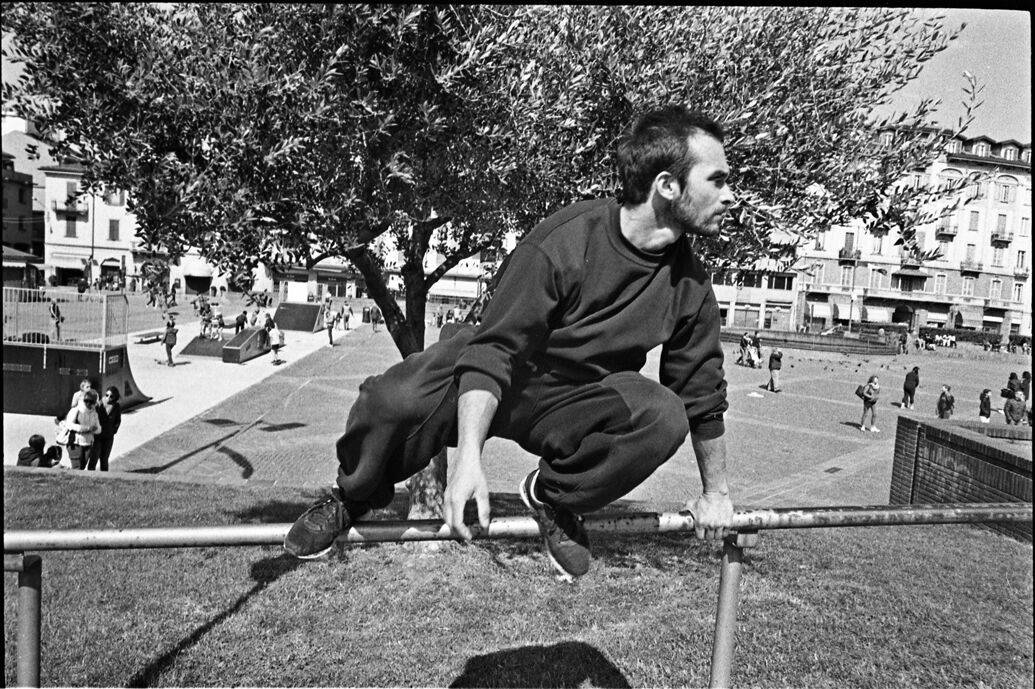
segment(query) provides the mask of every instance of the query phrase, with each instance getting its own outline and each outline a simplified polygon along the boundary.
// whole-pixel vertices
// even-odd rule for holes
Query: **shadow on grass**
[[[839,424],[846,426],[859,430],[863,427],[861,425],[859,422],[847,421],[843,421]]]
[[[596,687],[627,688],[632,686],[622,672],[597,649],[585,643],[568,641],[548,646],[531,646],[481,655],[468,660],[462,673],[448,686],[453,687],[531,687],[546,686],[564,688],[588,685]]]
[[[130,687],[145,687],[154,686],[160,679],[162,674],[175,663],[178,657],[197,643],[212,629],[233,615],[256,594],[260,593],[283,575],[295,569],[302,563],[289,555],[280,555],[274,558],[265,558],[252,564],[250,574],[255,584],[228,608],[197,628],[193,632],[132,677],[125,686]]]

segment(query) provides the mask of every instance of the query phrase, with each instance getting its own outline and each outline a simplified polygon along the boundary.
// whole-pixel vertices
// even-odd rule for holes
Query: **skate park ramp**
[[[247,328],[236,335],[221,348],[223,362],[240,364],[263,355],[270,351],[270,343],[268,332],[263,328]]]
[[[65,415],[69,409],[72,397],[79,388],[80,381],[86,377],[90,380],[95,390],[101,391],[114,385],[120,392],[120,403],[124,411],[152,399],[141,391],[135,380],[130,365],[126,346],[111,346],[93,350],[56,346],[43,347],[36,344],[21,344],[5,341],[3,345],[3,413],[47,415]]]
[[[324,304],[320,303],[304,303],[286,302],[279,305],[274,317],[275,324],[282,330],[316,332],[322,328]]]
[[[199,335],[194,337],[178,354],[184,356],[209,356],[218,358],[222,358],[222,350],[227,341],[221,340],[215,340],[208,338],[204,338]]]

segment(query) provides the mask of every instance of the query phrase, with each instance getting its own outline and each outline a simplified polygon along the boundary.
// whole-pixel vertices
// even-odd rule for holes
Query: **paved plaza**
[[[172,368],[156,365],[160,345],[131,345],[130,360],[140,387],[155,399],[127,413],[114,447],[110,476],[161,477],[176,480],[263,487],[278,485],[322,489],[332,484],[337,466],[333,450],[361,382],[401,359],[388,333],[361,323],[349,332],[336,332],[336,347],[327,347],[326,333],[287,332],[286,364],[275,368],[267,355],[238,366],[210,357],[175,357],[182,364]],[[737,507],[876,504],[888,501],[896,419],[901,412],[931,418],[941,384],[951,384],[957,400],[957,418],[976,418],[978,393],[985,387],[998,391],[1012,371],[1027,370],[1028,362],[1020,356],[986,354],[972,349],[892,356],[860,356],[786,349],[781,394],[763,390],[769,372],[735,365],[735,346],[725,347],[730,408],[726,416],[731,481]],[[625,506],[654,510],[677,509],[701,488],[690,442],[686,442],[678,454],[626,499]],[[509,441],[493,439],[486,445],[485,468],[492,492],[510,494],[537,459]],[[11,464],[31,431],[52,437],[46,417],[5,414],[5,464]],[[863,433],[858,427],[862,405],[852,392],[873,373],[881,377],[882,394],[878,409],[879,434]],[[921,384],[913,412],[898,409],[904,372],[919,364]],[[181,348],[189,341],[198,323],[182,325]],[[657,350],[644,369],[645,375],[657,378]],[[427,341],[437,340],[437,328],[428,328]],[[993,413],[993,423],[1003,424],[1002,414]]]

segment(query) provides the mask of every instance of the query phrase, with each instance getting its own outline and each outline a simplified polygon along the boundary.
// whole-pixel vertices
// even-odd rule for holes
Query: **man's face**
[[[671,213],[683,232],[705,236],[717,236],[723,218],[735,199],[728,185],[729,168],[722,144],[708,134],[698,133],[691,136],[689,140],[690,153],[696,162],[690,170],[681,193],[671,204]]]

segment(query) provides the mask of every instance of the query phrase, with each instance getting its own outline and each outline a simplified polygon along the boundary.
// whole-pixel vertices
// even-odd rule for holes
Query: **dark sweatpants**
[[[681,446],[689,430],[683,403],[675,393],[635,372],[619,372],[596,382],[574,382],[523,367],[516,369],[511,386],[499,405],[489,435],[515,440],[524,449],[540,457],[539,487],[545,499],[580,514],[596,510],[623,496],[645,480]],[[345,499],[365,508],[379,508],[391,503],[395,485],[426,467],[444,446],[456,444],[457,385],[452,371],[457,357],[475,331],[467,329],[391,367],[383,374],[366,379],[350,412],[345,433],[336,444],[340,465],[337,482]]]

